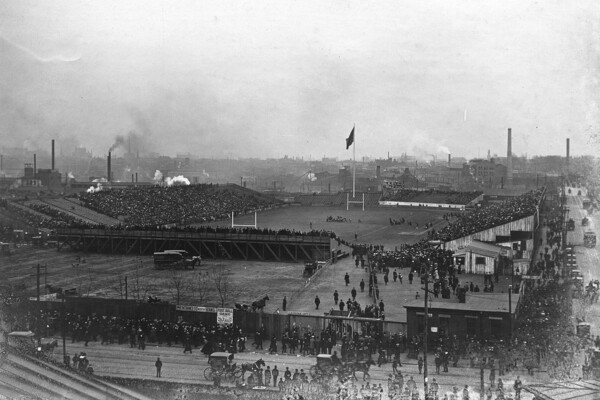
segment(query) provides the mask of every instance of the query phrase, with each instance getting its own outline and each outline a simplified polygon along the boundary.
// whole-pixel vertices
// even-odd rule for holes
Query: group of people
[[[541,188],[510,199],[500,203],[491,203],[459,216],[435,234],[432,239],[448,241],[462,237],[529,216],[534,214],[539,207],[545,188]]]
[[[83,193],[78,195],[82,205],[98,212],[115,218],[124,216],[126,224],[142,226],[160,225],[185,222],[186,224],[207,222],[227,218],[232,210],[243,213],[274,205],[274,200],[227,186],[206,184],[165,187],[157,186],[146,188],[140,188],[109,190],[104,190],[93,193]]]
[[[467,204],[482,194],[481,191],[466,192],[435,190],[426,190],[406,189],[402,187],[396,187],[384,186],[384,193],[381,200],[389,201],[407,202],[429,204],[427,203],[440,204]]]

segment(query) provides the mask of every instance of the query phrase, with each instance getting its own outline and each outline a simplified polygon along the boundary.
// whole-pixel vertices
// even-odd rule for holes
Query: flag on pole
[[[350,134],[346,140],[346,149],[347,149],[353,144],[354,140],[354,131],[355,129],[354,126]]]

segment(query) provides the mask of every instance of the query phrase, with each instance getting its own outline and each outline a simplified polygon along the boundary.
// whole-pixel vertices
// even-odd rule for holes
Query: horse
[[[265,366],[266,365],[263,359],[261,358],[253,363],[245,363],[241,364],[242,375],[242,379],[247,371],[252,373],[259,370],[260,368]]]
[[[363,381],[366,380],[366,376],[370,376],[369,372],[370,366],[377,364],[371,359],[367,359],[369,360],[356,362],[355,361],[352,376],[355,379],[357,379],[356,375],[356,371],[362,372],[363,374]]]
[[[256,311],[257,309],[261,310],[265,307],[266,303],[266,301],[270,300],[268,295],[265,295],[264,297],[258,300],[253,302],[251,306],[252,306],[252,311]]]

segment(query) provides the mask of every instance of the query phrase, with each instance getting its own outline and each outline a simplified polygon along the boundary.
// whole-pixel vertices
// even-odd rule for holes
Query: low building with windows
[[[475,240],[473,240],[469,245],[461,249],[457,250],[453,256],[457,265],[461,265],[464,272],[468,273],[490,275],[497,275],[504,270],[504,265],[508,263],[512,252],[511,248],[483,242]]]
[[[428,308],[429,339],[434,342],[438,337],[455,335],[459,337],[472,336],[482,339],[504,339],[509,337],[511,324],[516,318],[520,295],[505,293],[481,293],[467,292],[465,302],[461,302],[457,299],[432,299]],[[424,299],[408,301],[404,306],[407,311],[407,334],[409,338],[423,335],[425,327]]]

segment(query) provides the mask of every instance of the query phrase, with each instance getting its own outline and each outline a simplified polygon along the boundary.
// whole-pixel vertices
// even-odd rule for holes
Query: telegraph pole
[[[424,347],[423,345],[424,353],[424,385],[425,399],[429,398],[428,397],[428,371],[427,367],[428,335],[428,293],[429,295],[428,282],[429,278],[428,273],[425,273],[425,284],[424,307],[424,329],[425,327],[424,336]]]

